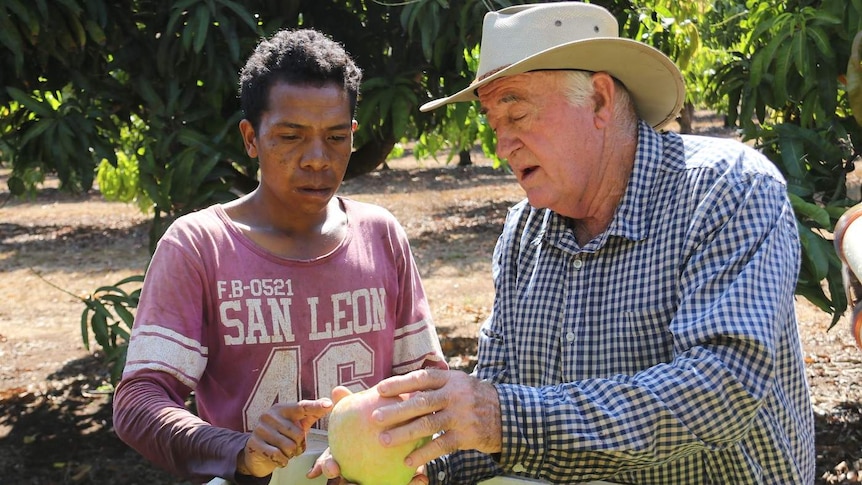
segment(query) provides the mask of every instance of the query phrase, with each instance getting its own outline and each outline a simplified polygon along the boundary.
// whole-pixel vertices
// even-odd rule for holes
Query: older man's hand
[[[425,369],[386,379],[376,386],[380,395],[392,397],[407,393],[410,398],[402,402],[382,407],[371,414],[386,430],[379,436],[384,446],[401,444],[441,432],[435,439],[408,455],[404,464],[417,467],[429,461],[457,450],[475,449],[487,453],[501,452],[501,421],[498,395],[493,385],[479,380],[461,371],[446,371],[434,369]]]

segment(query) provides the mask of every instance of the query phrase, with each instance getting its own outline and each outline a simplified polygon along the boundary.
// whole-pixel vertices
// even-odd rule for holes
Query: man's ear
[[[256,145],[256,134],[251,122],[247,119],[242,119],[239,123],[239,128],[247,155],[252,158],[256,158],[258,155]]]
[[[605,72],[597,72],[592,75],[594,110],[596,127],[601,128],[606,127],[613,119],[616,86],[613,77]]]

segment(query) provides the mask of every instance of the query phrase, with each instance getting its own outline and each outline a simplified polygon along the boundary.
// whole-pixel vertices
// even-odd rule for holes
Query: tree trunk
[[[396,140],[392,137],[388,137],[383,140],[376,139],[366,143],[353,152],[350,159],[345,176],[345,180],[368,173],[372,171],[385,162],[386,158],[395,146]]]
[[[683,107],[677,120],[679,124],[680,128],[679,133],[686,134],[692,133],[693,129],[694,111],[694,107],[692,103],[686,101]]]

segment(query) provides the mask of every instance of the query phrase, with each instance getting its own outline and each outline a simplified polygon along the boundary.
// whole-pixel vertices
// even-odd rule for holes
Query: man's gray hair
[[[564,78],[563,82],[566,97],[575,106],[585,106],[589,101],[594,92],[593,86],[591,80],[592,72],[579,70],[567,70],[563,72]],[[615,118],[621,122],[628,125],[636,125],[637,119],[636,109],[630,96],[627,89],[621,82],[614,78],[614,82],[616,87]]]

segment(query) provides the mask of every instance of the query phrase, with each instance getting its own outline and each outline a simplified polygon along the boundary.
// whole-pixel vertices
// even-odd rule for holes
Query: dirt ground
[[[0,484],[86,484],[163,485],[183,483],[154,468],[121,443],[112,431],[110,394],[103,390],[107,379],[95,342],[88,351],[82,343],[80,321],[83,305],[79,299],[100,286],[113,284],[126,276],[141,273],[147,261],[147,217],[131,206],[103,201],[98,192],[77,196],[62,194],[49,182],[34,200],[13,200],[5,190],[8,169],[0,166]],[[392,161],[388,168],[345,182],[341,193],[359,200],[377,203],[391,210],[405,227],[421,271],[444,349],[452,367],[470,369],[475,355],[475,336],[480,322],[488,315],[493,296],[489,265],[490,255],[508,207],[523,197],[512,175],[493,169],[487,161],[475,155],[473,166],[461,167],[432,160],[418,162],[410,157]],[[817,426],[817,484],[862,483],[862,352],[854,346],[846,316],[828,332],[830,317],[800,299],[797,308]],[[695,131],[732,135],[717,128],[715,118],[697,118]]]

